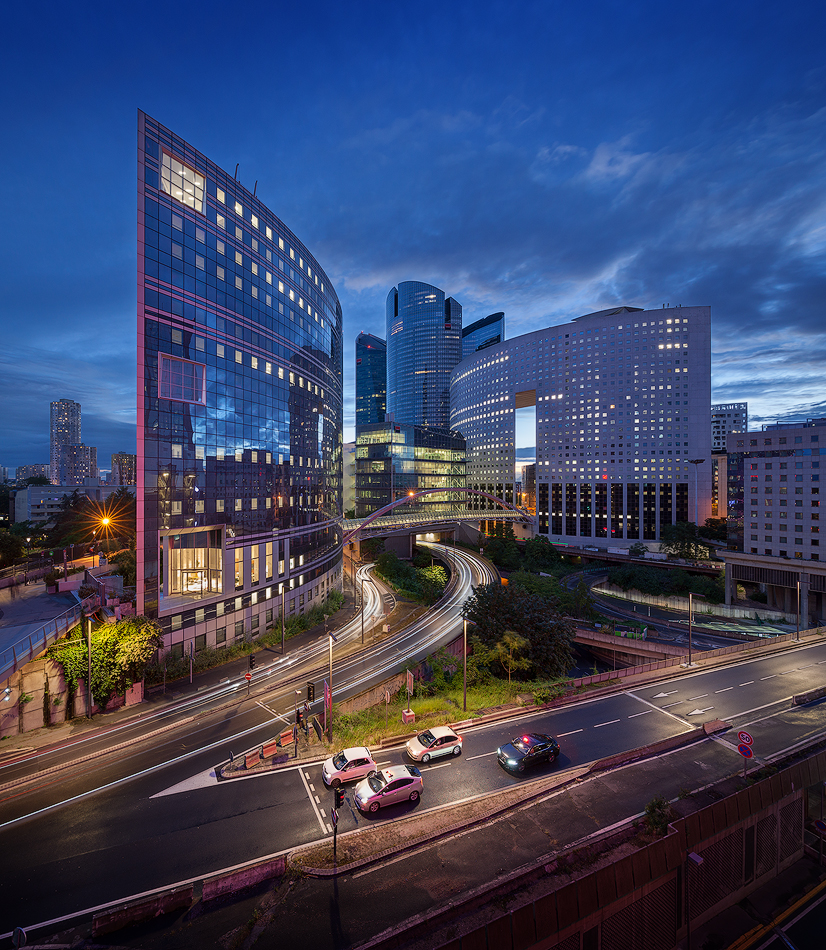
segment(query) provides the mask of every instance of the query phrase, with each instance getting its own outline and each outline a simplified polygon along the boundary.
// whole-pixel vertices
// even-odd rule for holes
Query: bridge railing
[[[98,598],[94,595],[87,598],[56,617],[48,621],[39,628],[0,652],[0,682],[6,681],[13,673],[40,654],[52,643],[67,633],[79,623],[83,613],[88,612],[96,606]]]

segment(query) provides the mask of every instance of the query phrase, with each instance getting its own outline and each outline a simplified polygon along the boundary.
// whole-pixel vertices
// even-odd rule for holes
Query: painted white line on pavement
[[[561,738],[565,737],[585,731],[582,728],[580,729],[569,732],[557,735],[557,738]]]
[[[796,671],[796,669],[792,669],[792,670],[783,671],[778,675],[786,675],[788,674]]]
[[[309,772],[304,772],[305,776],[308,780],[310,779],[310,775]]]
[[[303,773],[299,771],[308,796],[308,799],[314,811],[320,826],[322,834],[326,833],[325,824],[320,813],[315,801],[313,801],[313,797],[309,790],[308,783]]]
[[[314,784],[311,783],[309,787],[312,792],[315,792]],[[307,776],[308,778],[310,777],[308,776]]]
[[[762,677],[759,679],[762,681],[768,680],[772,678],[775,678],[777,674],[773,674],[768,676]]]
[[[497,755],[497,751],[492,751],[494,752],[489,752],[471,757],[467,757],[466,761],[471,761],[476,759],[493,755]]]
[[[707,693],[705,694],[701,694],[697,696],[691,697],[690,696],[688,702],[693,701],[694,701],[698,699],[707,697],[709,694]]]
[[[677,701],[663,706],[660,708],[664,710],[666,709],[674,706],[683,704],[682,701]]]
[[[811,667],[816,664],[807,664],[807,665],[799,667],[797,668],[800,670],[806,669]]]
[[[631,718],[635,718],[640,716],[649,714],[654,711],[652,710],[646,710],[644,711],[639,713],[633,714],[628,716],[629,720]]]
[[[599,728],[608,725],[616,723],[621,721],[619,719],[615,719],[615,720],[604,722],[599,724],[595,724],[593,728]]]
[[[754,683],[754,681],[746,681],[746,682],[738,684],[741,687],[748,685],[750,685]]]
[[[670,717],[684,727],[686,725],[685,720],[650,702],[635,694],[635,693],[630,692],[625,695],[628,695],[649,707]]]
[[[715,694],[717,694],[728,691],[734,689],[733,685],[732,687],[728,687],[715,691]]]

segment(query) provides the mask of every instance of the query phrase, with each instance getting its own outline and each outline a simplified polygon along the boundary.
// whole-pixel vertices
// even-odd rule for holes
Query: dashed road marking
[[[649,714],[654,711],[652,710],[645,710],[645,711],[628,716],[629,720],[631,718],[635,718],[640,716]]]
[[[763,681],[768,680],[775,677],[778,674],[774,674],[767,676],[759,678]]]
[[[497,751],[492,751],[494,752],[489,752],[471,757],[467,757],[467,761],[471,761],[476,759],[493,755],[497,755]]]
[[[325,822],[324,822],[317,806],[309,789],[308,783],[303,772],[298,771],[307,792],[308,798],[321,828],[322,833],[325,833]]]
[[[715,691],[715,694],[717,694],[728,691],[734,689],[733,685],[732,687],[728,687]]]
[[[754,681],[748,681],[737,685],[739,685],[741,687],[748,685],[750,685],[754,683]]]
[[[608,721],[603,723],[597,724],[594,725],[594,728],[598,728],[619,722],[621,721],[618,719],[614,719],[616,720]]]
[[[558,734],[556,738],[560,738],[565,737],[585,731],[582,729],[578,729],[573,731],[562,734]]]
[[[693,701],[702,698],[704,698],[710,694],[707,693],[705,694],[701,694],[693,697],[689,697],[689,701]]]
[[[666,709],[671,707],[674,706],[682,704],[682,701],[678,701],[673,703],[667,704],[661,707],[662,709]]]

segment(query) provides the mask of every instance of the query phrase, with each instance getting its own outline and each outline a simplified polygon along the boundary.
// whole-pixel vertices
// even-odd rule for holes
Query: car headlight
[[[509,765],[515,765],[517,764],[517,760],[511,759],[509,759],[507,760]]]

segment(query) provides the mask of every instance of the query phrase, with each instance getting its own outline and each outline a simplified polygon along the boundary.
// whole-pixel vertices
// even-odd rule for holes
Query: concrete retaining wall
[[[711,604],[699,599],[692,599],[694,616],[702,615],[706,616],[710,615],[729,618],[750,619],[758,618],[778,623],[796,624],[796,614],[790,614],[766,608],[746,608],[729,606],[724,604]],[[670,596],[666,597],[644,594],[638,591],[627,591],[606,583],[593,586],[592,591],[632,602],[687,612],[689,608],[689,597]]]
[[[225,895],[276,877],[282,876],[285,872],[286,866],[286,857],[282,856],[267,862],[244,868],[234,872],[204,880],[203,886],[202,899],[205,903]]]

